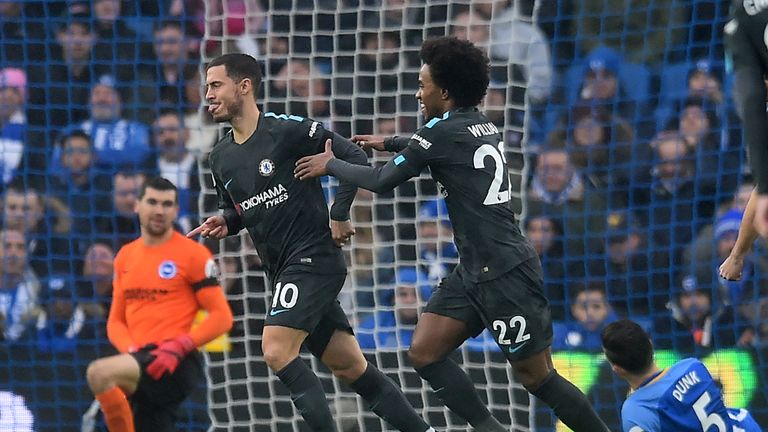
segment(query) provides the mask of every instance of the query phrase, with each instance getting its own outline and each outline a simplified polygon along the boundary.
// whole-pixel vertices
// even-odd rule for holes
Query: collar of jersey
[[[666,373],[668,369],[662,369],[648,378],[637,387],[637,389],[639,389],[647,385],[649,385],[653,382],[657,381]]]

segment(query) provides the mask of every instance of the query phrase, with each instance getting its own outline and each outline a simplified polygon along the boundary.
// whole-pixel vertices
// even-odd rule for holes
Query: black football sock
[[[275,374],[288,387],[292,401],[306,422],[313,431],[324,432],[336,432],[336,427],[331,414],[322,385],[319,379],[299,356]]]
[[[405,432],[426,432],[430,427],[417,414],[395,383],[373,365],[369,363],[364,373],[354,382],[350,384],[351,388],[369,403],[371,410],[388,423],[400,431]]]
[[[445,406],[468,422],[479,432],[501,432],[506,430],[491,414],[480,398],[468,375],[455,363],[449,359],[445,359],[415,370],[425,380],[429,382],[435,393]]]
[[[531,393],[551,407],[558,418],[567,426],[575,432],[599,432],[610,431],[603,421],[597,415],[587,398],[577,387],[553,370],[541,385]]]

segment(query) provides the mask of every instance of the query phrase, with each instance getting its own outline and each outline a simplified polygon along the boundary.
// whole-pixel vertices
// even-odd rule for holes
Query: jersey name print
[[[665,431],[688,432],[759,432],[753,420],[744,410],[730,410],[725,407],[722,397],[722,393],[707,369],[698,359],[690,358],[678,362],[647,384],[642,386],[629,396],[622,407],[622,422],[624,432],[658,432]]]
[[[440,192],[445,198],[450,218],[454,228],[455,239],[461,258],[459,267],[469,280],[476,282],[495,279],[520,263],[536,256],[535,252],[520,231],[511,204],[511,188],[505,158],[501,133],[489,119],[475,108],[463,108],[448,112],[440,118],[434,118],[412,136],[408,145],[395,159],[402,157],[402,168],[411,170],[411,175],[418,175],[424,167],[429,166],[433,178],[439,185]]]

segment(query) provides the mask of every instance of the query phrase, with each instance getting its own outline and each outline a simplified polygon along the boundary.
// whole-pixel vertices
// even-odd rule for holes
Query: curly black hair
[[[429,66],[433,81],[441,88],[448,91],[449,96],[453,98],[458,107],[473,107],[478,105],[485,95],[489,84],[489,60],[486,54],[469,41],[458,39],[454,37],[441,37],[427,40],[423,44],[420,51],[420,59]]]

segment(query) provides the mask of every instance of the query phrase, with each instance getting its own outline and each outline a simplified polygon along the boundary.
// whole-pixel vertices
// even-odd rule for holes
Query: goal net
[[[260,101],[263,111],[311,117],[344,136],[359,134],[409,135],[423,124],[416,99],[420,44],[426,37],[451,34],[471,39],[491,54],[492,82],[484,109],[504,134],[506,153],[517,186],[516,205],[520,210],[526,87],[533,80],[539,100],[547,96],[551,71],[546,43],[532,25],[532,10],[507,9],[504,5],[483,4],[481,10],[461,2],[389,2],[349,5],[344,2],[269,2],[262,8],[245,8],[242,20],[224,9],[208,10],[205,18],[219,33],[207,32],[208,58],[223,52],[247,52],[259,59],[265,71]],[[439,429],[466,430],[467,424],[447,411],[407,363],[406,354],[417,313],[425,303],[434,285],[456,265],[457,257],[447,213],[436,185],[426,173],[388,194],[376,195],[360,190],[351,214],[357,232],[346,251],[350,272],[340,298],[369,360],[400,384],[407,397],[428,422]],[[224,263],[223,279],[235,288],[227,292],[236,313],[236,330],[230,335],[231,351],[209,354],[209,405],[215,430],[304,430],[285,388],[263,364],[260,335],[271,292],[245,235],[221,243],[220,256]],[[495,416],[518,431],[529,430],[529,397],[512,379],[507,363],[486,335],[461,348],[454,357],[474,379],[481,395]],[[305,354],[328,390],[328,401],[341,431],[388,430],[385,426],[349,388],[337,381],[321,363]],[[337,184],[333,178],[323,180],[330,200]],[[373,164],[387,161],[389,154],[371,154]],[[501,17],[491,25],[490,16]]]

